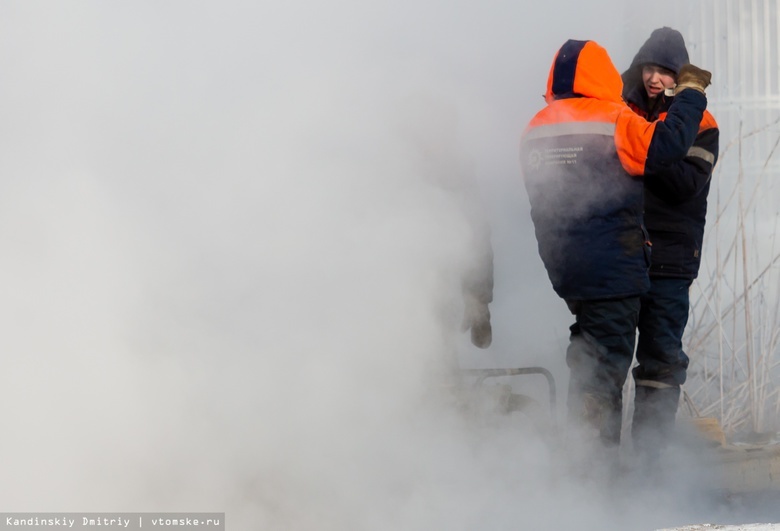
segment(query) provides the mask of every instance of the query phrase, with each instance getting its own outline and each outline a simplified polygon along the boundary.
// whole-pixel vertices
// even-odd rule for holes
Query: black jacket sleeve
[[[648,149],[645,169],[645,173],[657,173],[659,168],[673,163],[684,158],[692,146],[698,133],[701,120],[707,104],[707,100],[705,95],[693,89],[686,89],[677,95],[671,105],[664,120],[657,125]]]
[[[710,180],[714,166],[717,161],[719,146],[719,130],[715,128],[710,128],[699,133],[684,159],[674,162],[657,166],[646,174],[645,186],[657,196],[671,204],[678,204],[689,200],[700,194],[706,187]]]

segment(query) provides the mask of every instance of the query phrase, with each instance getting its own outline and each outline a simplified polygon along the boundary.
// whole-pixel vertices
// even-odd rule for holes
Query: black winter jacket
[[[699,270],[707,206],[707,201],[713,168],[717,160],[719,148],[719,131],[715,118],[705,110],[695,142],[683,160],[654,169],[645,175],[645,205],[644,220],[652,245],[650,277],[696,278]],[[688,62],[688,55],[681,37],[677,40],[668,38],[673,31],[668,28],[656,31],[640,50],[628,71],[623,74],[624,86],[624,99],[635,112],[650,121],[664,118],[674,98],[661,95],[652,103],[648,98],[642,82],[641,69],[644,64],[653,63],[677,72],[680,66]]]

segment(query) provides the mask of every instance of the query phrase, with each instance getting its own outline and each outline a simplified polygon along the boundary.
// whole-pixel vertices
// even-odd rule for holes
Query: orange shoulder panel
[[[615,124],[614,140],[619,159],[623,167],[629,175],[636,176],[643,175],[648,151],[656,126],[655,122],[649,122],[632,111],[626,104],[601,101],[589,98],[569,98],[571,99],[556,100],[540,111],[531,121],[526,129],[526,133],[531,129],[542,126],[574,122],[589,122]]]
[[[709,111],[705,110],[703,116],[701,123],[700,122],[699,132],[709,129],[714,129],[719,127],[713,115]]]
[[[718,124],[713,116],[709,111],[705,110],[701,121],[699,127],[699,133],[709,129],[714,129],[718,128]],[[667,112],[663,112],[659,114],[659,120],[663,120],[667,117]]]
[[[625,105],[601,101],[590,98],[567,98],[569,99],[555,100],[534,116],[530,122],[528,128],[544,125],[557,124],[567,122],[599,122],[614,123],[618,112]]]

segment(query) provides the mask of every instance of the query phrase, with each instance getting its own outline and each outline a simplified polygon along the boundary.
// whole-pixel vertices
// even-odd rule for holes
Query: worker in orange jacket
[[[710,73],[688,64],[679,72],[674,101],[664,121],[649,122],[634,113],[621,98],[622,80],[605,49],[593,41],[568,40],[556,53],[549,74],[545,99],[547,104],[529,123],[521,140],[521,163],[540,255],[556,293],[565,300],[574,317],[566,360],[571,372],[568,399],[569,418],[577,425],[596,430],[603,447],[616,449],[620,441],[623,386],[632,361],[641,294],[649,289],[650,246],[643,222],[643,176],[684,157],[695,140],[706,104],[705,88],[710,84]]]

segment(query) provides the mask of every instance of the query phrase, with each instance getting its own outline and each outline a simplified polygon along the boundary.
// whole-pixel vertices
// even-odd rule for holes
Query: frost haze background
[[[0,375],[2,499],[8,511],[226,511],[230,529],[470,529],[543,528],[624,529],[637,515],[571,478],[555,476],[557,458],[524,421],[490,419],[470,425],[442,401],[431,376],[455,348],[463,367],[547,366],[566,384],[563,358],[570,316],[552,291],[537,255],[517,158],[518,135],[540,106],[549,65],[557,48],[568,38],[595,39],[606,47],[621,70],[653,28],[667,23],[656,7],[641,17],[618,0],[543,2],[303,2],[279,3],[174,1],[84,2],[11,1],[0,4],[0,225],[4,369]],[[482,353],[441,325],[457,321],[457,274],[469,255],[467,223],[457,196],[445,186],[451,170],[474,172],[492,229],[496,264],[493,347]],[[684,516],[643,514],[643,529],[688,522]]]

